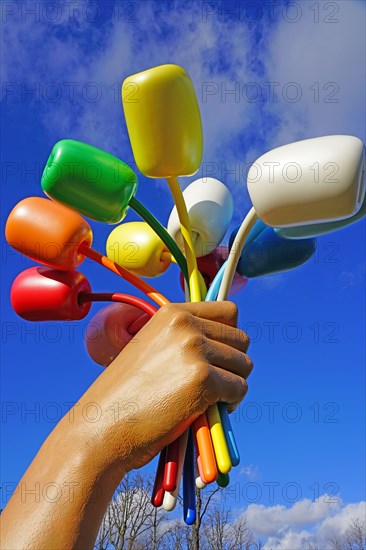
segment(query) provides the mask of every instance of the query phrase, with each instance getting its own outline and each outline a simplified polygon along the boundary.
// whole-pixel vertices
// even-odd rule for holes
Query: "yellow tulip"
[[[113,261],[140,276],[147,277],[155,277],[165,272],[171,262],[171,255],[165,245],[147,223],[143,222],[131,222],[122,224],[112,230],[107,240],[106,249],[107,256]]]
[[[122,100],[127,127],[136,163],[140,171],[146,176],[153,178],[168,178],[174,176],[187,176],[196,173],[201,163],[203,147],[203,140],[201,118],[197,99],[191,79],[184,69],[176,65],[170,64],[152,68],[126,78],[122,86]]]

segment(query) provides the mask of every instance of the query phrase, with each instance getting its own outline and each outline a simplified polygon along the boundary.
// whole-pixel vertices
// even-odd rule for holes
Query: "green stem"
[[[189,279],[186,259],[176,243],[161,223],[134,197],[132,197],[129,204],[132,209],[145,221],[149,224],[150,227],[154,230],[170,251],[178,264],[188,285],[189,285]]]

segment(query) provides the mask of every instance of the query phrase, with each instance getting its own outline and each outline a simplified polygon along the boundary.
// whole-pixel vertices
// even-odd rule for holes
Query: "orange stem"
[[[80,252],[90,259],[100,264],[129,282],[143,292],[159,306],[163,306],[170,303],[168,299],[160,293],[153,287],[123,267],[114,262],[107,257],[92,249],[85,245],[81,245]]]

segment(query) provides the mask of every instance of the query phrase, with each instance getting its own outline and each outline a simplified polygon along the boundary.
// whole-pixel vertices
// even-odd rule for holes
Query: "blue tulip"
[[[279,237],[273,228],[267,226],[259,220],[254,226],[243,249],[237,268],[237,272],[244,277],[252,278],[277,273],[284,272],[304,264],[314,253],[316,248],[316,239],[300,239],[293,241]],[[239,228],[238,226],[233,232],[230,238],[230,247],[231,247]]]

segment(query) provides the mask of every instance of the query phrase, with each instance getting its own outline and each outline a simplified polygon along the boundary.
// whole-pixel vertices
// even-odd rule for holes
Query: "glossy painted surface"
[[[191,79],[184,69],[176,65],[168,64],[155,67],[126,78],[122,86],[122,102],[130,140],[136,163],[140,171],[146,176],[154,178],[167,178],[173,176],[186,176],[194,174],[198,169],[201,162],[203,147],[203,139],[201,119],[197,98]]]
[[[171,257],[167,248],[151,227],[146,222],[128,222],[120,225],[112,230],[107,240],[106,247],[106,253],[109,258],[129,270],[140,276],[147,277],[155,277],[165,272],[171,263]]]
[[[216,179],[212,178],[203,178],[193,181],[183,192],[183,196],[186,204],[192,231],[194,248],[197,257],[201,257],[207,255],[220,244],[228,228],[232,218],[233,212],[233,199],[229,190],[223,183]],[[167,229],[182,250],[183,248],[183,239],[177,211],[176,207],[174,207],[169,218]]]
[[[296,226],[283,228],[275,228],[275,232],[282,238],[293,239],[310,238],[334,232],[353,224],[362,219],[366,216],[366,195],[360,209],[354,216],[341,220],[330,222],[300,226]]]
[[[100,310],[91,320],[85,335],[85,343],[86,349],[90,357],[97,363],[104,367],[108,366],[134,337],[138,332],[149,320],[150,316],[137,307],[131,305],[114,303],[107,306]]]
[[[202,275],[208,289],[209,289],[217,273],[229,256],[229,248],[225,246],[219,246],[209,254],[203,257],[197,258],[198,269]],[[231,289],[230,296],[234,296],[244,289],[247,283],[247,279],[237,274],[235,274]],[[184,291],[184,279],[182,275],[180,275],[180,282],[182,290]]]
[[[63,140],[56,143],[51,152],[42,176],[42,189],[51,198],[69,207],[94,220],[109,223],[118,223],[125,217],[130,199],[137,191],[137,176],[130,167],[114,156],[100,149],[76,140]]]
[[[261,231],[256,234],[256,228],[257,222],[252,231],[255,238],[252,240],[250,235],[247,243],[244,247],[239,261],[237,267],[237,273],[245,277],[250,278],[288,271],[305,263],[314,254],[316,247],[316,239],[304,239],[293,241],[287,239],[283,239],[277,235],[273,228],[259,225]],[[230,244],[232,244],[238,230],[238,226],[233,232],[230,238]]]
[[[19,316],[29,321],[47,321],[56,320],[60,321],[79,320],[85,317],[90,310],[91,303],[79,303],[79,298],[82,293],[91,293],[91,287],[87,279],[82,273],[75,271],[58,271],[42,266],[36,266],[28,269],[20,273],[15,279],[12,286],[10,296],[12,307]]]
[[[355,214],[360,209],[365,193],[365,184],[363,176],[365,154],[363,142],[357,137],[346,135],[331,135],[291,143],[272,150],[263,155],[254,162],[248,173],[248,191],[256,212],[263,222],[272,227],[286,227],[344,219]]]
[[[29,197],[19,202],[13,209],[8,218],[5,231],[7,242],[20,253],[25,255],[35,261],[60,270],[71,270],[81,264],[86,257],[79,252],[80,245],[84,244],[89,247],[92,242],[92,232],[88,223],[78,214],[62,205],[44,198],[36,197]]]

